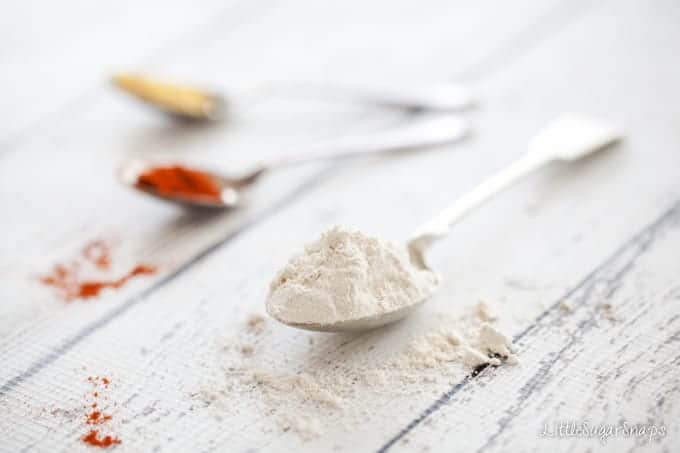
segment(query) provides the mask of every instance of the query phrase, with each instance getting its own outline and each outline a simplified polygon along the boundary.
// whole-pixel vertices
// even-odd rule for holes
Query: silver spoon
[[[406,245],[412,264],[419,269],[430,270],[424,259],[424,252],[435,240],[445,237],[453,225],[497,194],[511,186],[526,176],[553,161],[575,161],[617,142],[621,137],[620,133],[609,124],[587,117],[572,115],[567,115],[556,120],[531,140],[526,155],[500,172],[494,175],[460,198],[429,221],[416,230]],[[355,319],[348,319],[330,324],[303,323],[286,323],[293,327],[309,330],[334,332],[355,331],[364,331],[395,322],[407,316],[428,299],[423,299],[411,305],[401,307],[392,311],[374,316]]]
[[[205,177],[210,179],[219,189],[216,197],[205,197],[185,196],[179,193],[169,193],[161,191],[150,185],[140,184],[140,177],[153,168],[168,168],[172,164],[149,160],[132,160],[124,164],[119,171],[119,178],[125,184],[153,196],[186,206],[195,206],[211,208],[229,208],[237,206],[241,202],[243,191],[252,185],[264,174],[275,169],[321,160],[344,158],[374,153],[382,153],[436,146],[454,142],[463,138],[468,130],[466,122],[458,116],[450,115],[435,115],[387,130],[359,136],[340,139],[327,144],[319,144],[302,153],[288,156],[258,166],[239,176],[229,177],[215,171],[199,170]],[[182,167],[197,170],[183,165]]]
[[[219,120],[231,111],[243,108],[261,98],[269,96],[307,98],[336,101],[345,101],[406,110],[433,111],[459,111],[473,104],[469,92],[461,87],[453,84],[443,84],[421,87],[385,88],[367,88],[307,83],[280,83],[261,86],[251,92],[232,97],[194,86],[166,82],[151,78],[122,73],[113,77],[113,82],[121,89],[162,111],[179,118],[194,120]]]

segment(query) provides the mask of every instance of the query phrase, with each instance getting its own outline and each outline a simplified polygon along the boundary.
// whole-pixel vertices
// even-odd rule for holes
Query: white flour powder
[[[317,437],[342,424],[351,429],[374,417],[373,408],[384,404],[393,405],[399,397],[407,401],[435,398],[471,373],[475,374],[484,368],[517,363],[510,340],[494,326],[496,317],[487,304],[480,303],[464,316],[454,318],[441,316],[434,325],[407,341],[399,348],[388,353],[379,352],[367,343],[361,343],[361,336],[355,336],[356,344],[329,335],[300,334],[300,339],[309,338],[309,343],[296,344],[291,337],[282,343],[282,338],[271,338],[275,333],[259,315],[249,317],[242,333],[227,342],[233,346],[222,350],[229,354],[222,357],[226,382],[220,387],[211,387],[200,393],[201,398],[217,407],[231,404],[235,396],[248,399],[253,407],[258,407],[285,431],[289,431],[304,439]],[[245,355],[240,348],[245,341],[252,346],[252,351]],[[275,358],[283,349],[289,358],[282,361]]]
[[[284,323],[305,324],[328,324],[374,316],[419,302],[431,295],[439,282],[435,273],[412,266],[404,247],[342,227],[336,227],[323,234],[319,240],[307,246],[303,254],[292,258],[271,283],[267,304],[268,313]]]

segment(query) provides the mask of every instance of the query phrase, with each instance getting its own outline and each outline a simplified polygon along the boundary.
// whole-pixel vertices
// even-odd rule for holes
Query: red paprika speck
[[[111,263],[110,248],[110,244],[103,240],[94,240],[89,243],[83,248],[82,255],[83,257],[94,264],[100,269],[104,270],[109,268]]]
[[[93,425],[100,424],[112,418],[112,415],[104,414],[100,411],[94,410],[87,415],[87,419],[86,423],[89,425]]]
[[[107,448],[113,445],[119,444],[122,442],[119,438],[108,435],[99,438],[99,434],[98,430],[93,429],[81,438],[83,442],[92,446],[95,446],[103,448]]]

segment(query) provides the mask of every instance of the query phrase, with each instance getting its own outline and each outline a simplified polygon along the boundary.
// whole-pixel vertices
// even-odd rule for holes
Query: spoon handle
[[[270,162],[265,166],[270,169],[329,159],[339,159],[374,153],[381,153],[392,152],[424,147],[431,147],[454,142],[463,138],[468,130],[467,124],[462,118],[452,115],[439,115],[383,131],[335,140],[329,143],[316,145],[301,153],[284,157]]]
[[[423,111],[453,112],[463,110],[470,107],[473,103],[471,93],[465,88],[451,84],[446,84],[430,86],[392,87],[381,86],[369,87],[335,84],[325,84],[309,82],[275,82],[260,86],[255,97],[261,99],[273,97],[311,99],[365,104],[381,107]]]
[[[421,253],[434,241],[447,235],[451,227],[465,216],[469,214],[489,200],[495,195],[501,192],[551,161],[552,159],[548,154],[530,153],[495,174],[466,194],[461,197],[415,231],[409,243],[410,248],[415,247]]]
[[[412,258],[424,265],[422,253],[433,241],[447,235],[451,226],[494,196],[517,182],[529,174],[554,160],[573,161],[580,159],[592,153],[605,148],[620,139],[620,131],[613,126],[600,120],[580,115],[564,115],[549,125],[530,141],[528,153],[519,160],[497,173],[457,200],[431,220],[417,229],[408,244]]]

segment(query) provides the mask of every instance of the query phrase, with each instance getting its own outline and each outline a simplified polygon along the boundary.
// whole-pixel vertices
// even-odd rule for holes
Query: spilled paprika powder
[[[63,299],[67,301],[78,299],[90,299],[96,297],[105,289],[119,289],[135,276],[144,275],[150,275],[156,272],[156,267],[144,264],[138,264],[120,278],[100,280],[85,279],[80,275],[83,265],[90,263],[97,269],[101,271],[109,269],[112,261],[109,244],[102,240],[90,241],[83,249],[80,256],[67,264],[56,264],[50,273],[40,277],[40,282],[47,286],[54,287]]]
[[[82,251],[83,257],[93,263],[98,268],[104,270],[109,268],[111,263],[111,255],[110,244],[109,244],[103,240],[93,240],[84,247]]]
[[[91,427],[89,431],[80,438],[87,445],[105,448],[122,443],[119,438],[109,434],[105,435],[101,434],[102,429],[105,424],[112,419],[112,416],[101,411],[98,406],[98,400],[101,390],[107,390],[111,380],[107,377],[91,376],[86,379],[93,385],[93,402],[87,406],[88,410],[85,417],[86,424]]]
[[[219,202],[221,198],[221,190],[219,182],[209,173],[179,165],[173,165],[169,166],[161,166],[150,168],[139,175],[136,182],[137,187],[144,190],[150,190],[160,195],[171,196],[177,196],[190,199],[202,199],[212,201]]]

